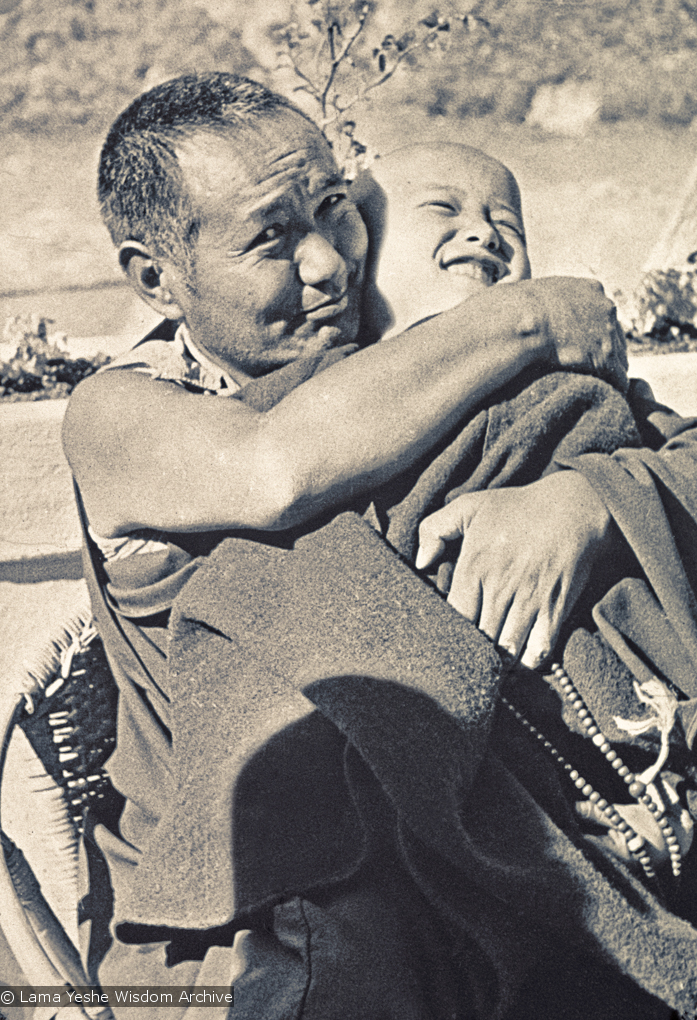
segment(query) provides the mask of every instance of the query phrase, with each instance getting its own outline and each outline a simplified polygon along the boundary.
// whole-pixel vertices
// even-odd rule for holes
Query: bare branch
[[[356,66],[352,51],[367,28],[370,12],[369,4],[361,0],[362,6],[354,7],[351,0],[339,0],[336,4],[326,0],[305,0],[314,13],[311,22],[312,28],[305,32],[294,22],[288,26],[283,36],[287,52],[287,59],[299,81],[292,91],[308,93],[319,106],[319,124],[333,146],[337,146],[337,155],[348,146],[348,160],[354,160],[367,150],[355,137],[355,124],[347,118],[347,112],[355,105],[367,99],[372,91],[392,78],[403,61],[424,48],[432,49],[445,40],[444,33],[449,35],[452,19],[436,12],[419,21],[399,39],[390,34],[386,35],[377,49],[372,50],[376,65],[366,72]]]
[[[328,76],[321,97],[323,123],[330,123],[326,121],[327,105],[327,100],[335,79],[338,69],[347,58],[352,47],[363,31],[367,17],[367,12],[365,8],[359,16],[356,29],[346,42],[337,56],[335,50],[333,33],[335,26],[333,22],[329,27],[330,52],[332,56],[332,60]]]
[[[334,37],[335,22],[332,21],[328,27],[327,33],[329,45],[331,65],[334,65],[336,61],[336,57]]]
[[[286,57],[290,66],[298,77],[302,80],[303,84],[293,89],[293,91],[304,90],[308,92],[319,101],[320,91],[313,81],[302,71],[295,58],[291,47],[287,44],[286,50],[279,52],[279,57],[284,56]],[[284,66],[279,61],[278,67]]]
[[[396,59],[389,69],[365,85],[345,105],[341,106],[335,101],[333,105],[337,111],[336,115],[322,121],[322,129],[336,122],[343,114],[357,103],[364,100],[371,91],[381,85],[392,77],[399,66],[405,58],[417,50],[436,40],[440,30],[436,28],[428,32],[424,38],[417,41],[403,50],[399,51]]]

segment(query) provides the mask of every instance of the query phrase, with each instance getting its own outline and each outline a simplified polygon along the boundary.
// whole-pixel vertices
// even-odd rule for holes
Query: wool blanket
[[[695,432],[636,390],[631,407],[611,387],[585,376],[558,374],[521,382],[444,442],[440,450],[380,492],[362,514],[349,509],[303,532],[285,547],[253,538],[225,539],[187,581],[172,608],[166,691],[171,748],[169,793],[118,906],[118,920],[185,928],[218,926],[278,899],[326,885],[354,872],[367,852],[376,795],[410,871],[429,896],[474,938],[496,977],[490,1016],[504,1009],[529,964],[559,938],[600,953],[652,994],[684,1013],[697,1008],[697,933],[688,921],[584,836],[549,764],[498,716],[502,663],[488,640],[446,603],[437,587],[412,569],[419,520],[458,492],[529,482],[560,466],[582,471],[604,499],[632,552],[632,574],[610,585],[566,642],[564,665],[604,728],[618,714],[640,720],[647,710],[634,696],[632,679],[659,673],[683,693],[683,744],[692,746],[697,638],[695,604],[697,485]],[[612,739],[628,739],[616,726]]]

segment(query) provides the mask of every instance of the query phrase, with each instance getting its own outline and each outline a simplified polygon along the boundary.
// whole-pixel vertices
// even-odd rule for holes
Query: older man
[[[102,153],[99,198],[130,283],[167,322],[132,353],[76,390],[66,418],[65,446],[80,492],[89,555],[86,561],[95,611],[120,691],[118,748],[110,763],[111,780],[126,799],[120,819],[96,819],[95,839],[107,861],[114,894],[115,937],[103,961],[90,960],[104,984],[151,983],[223,982],[238,973],[235,1017],[463,1017],[473,1014],[487,968],[475,947],[405,872],[381,796],[365,776],[361,810],[370,814],[373,845],[357,869],[347,842],[346,861],[319,862],[327,881],[310,896],[297,889],[263,890],[239,918],[216,928],[192,915],[180,926],[167,911],[150,914],[148,895],[134,906],[129,892],[158,840],[160,818],[181,793],[181,772],[172,767],[179,737],[167,666],[168,619],[172,604],[222,537],[242,529],[286,549],[310,522],[393,478],[426,454],[453,426],[526,368],[561,364],[613,369],[614,312],[598,288],[582,281],[524,282],[487,292],[405,334],[355,353],[367,236],[322,135],[295,107],[255,84],[224,75],[178,79],[143,96],[114,123]],[[539,533],[524,555],[543,558],[553,544],[561,573],[582,554],[577,534],[551,527]],[[591,489],[581,472],[563,480],[564,496],[578,511]],[[235,961],[209,971],[217,945],[230,943],[236,927]],[[303,847],[288,846],[288,857],[307,855]],[[345,794],[337,780],[337,805]],[[189,929],[207,929],[194,940]]]

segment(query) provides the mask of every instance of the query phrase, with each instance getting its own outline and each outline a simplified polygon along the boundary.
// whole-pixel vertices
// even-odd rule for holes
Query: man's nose
[[[348,280],[348,271],[346,263],[329,239],[316,231],[306,235],[297,246],[295,255],[300,278],[303,284],[330,293],[333,298],[342,295],[346,288]]]

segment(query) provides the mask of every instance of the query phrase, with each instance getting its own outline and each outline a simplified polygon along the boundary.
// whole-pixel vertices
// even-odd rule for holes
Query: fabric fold
[[[381,809],[415,878],[447,912],[448,889],[459,890],[460,920],[510,985],[528,957],[545,952],[559,934],[603,956],[647,990],[684,1013],[697,1008],[697,932],[581,834],[539,748],[506,733],[497,710],[502,664],[488,639],[449,607],[437,588],[411,568],[422,516],[465,491],[528,484],[550,470],[582,470],[606,504],[622,534],[639,579],[625,577],[597,594],[593,641],[602,640],[619,664],[615,700],[630,696],[637,663],[659,670],[687,696],[695,698],[689,664],[697,660],[695,620],[697,499],[694,437],[640,393],[644,410],[597,380],[567,372],[510,386],[497,403],[457,429],[427,458],[375,494],[369,515],[345,512],[286,541],[259,534],[226,538],[199,563],[173,602],[167,662],[157,681],[166,702],[169,776],[164,798],[138,846],[142,856],[117,891],[115,920],[188,929],[219,926],[269,904],[346,878],[359,868]],[[567,650],[586,690],[606,690],[578,629]],[[348,781],[346,768],[357,754],[373,784]],[[503,736],[507,748],[523,747],[517,762],[503,764],[496,745]],[[128,797],[128,764],[120,756],[117,774]],[[670,438],[660,452],[639,448],[650,432],[656,445]],[[274,383],[259,399],[281,399]],[[362,810],[378,789],[378,810]]]

